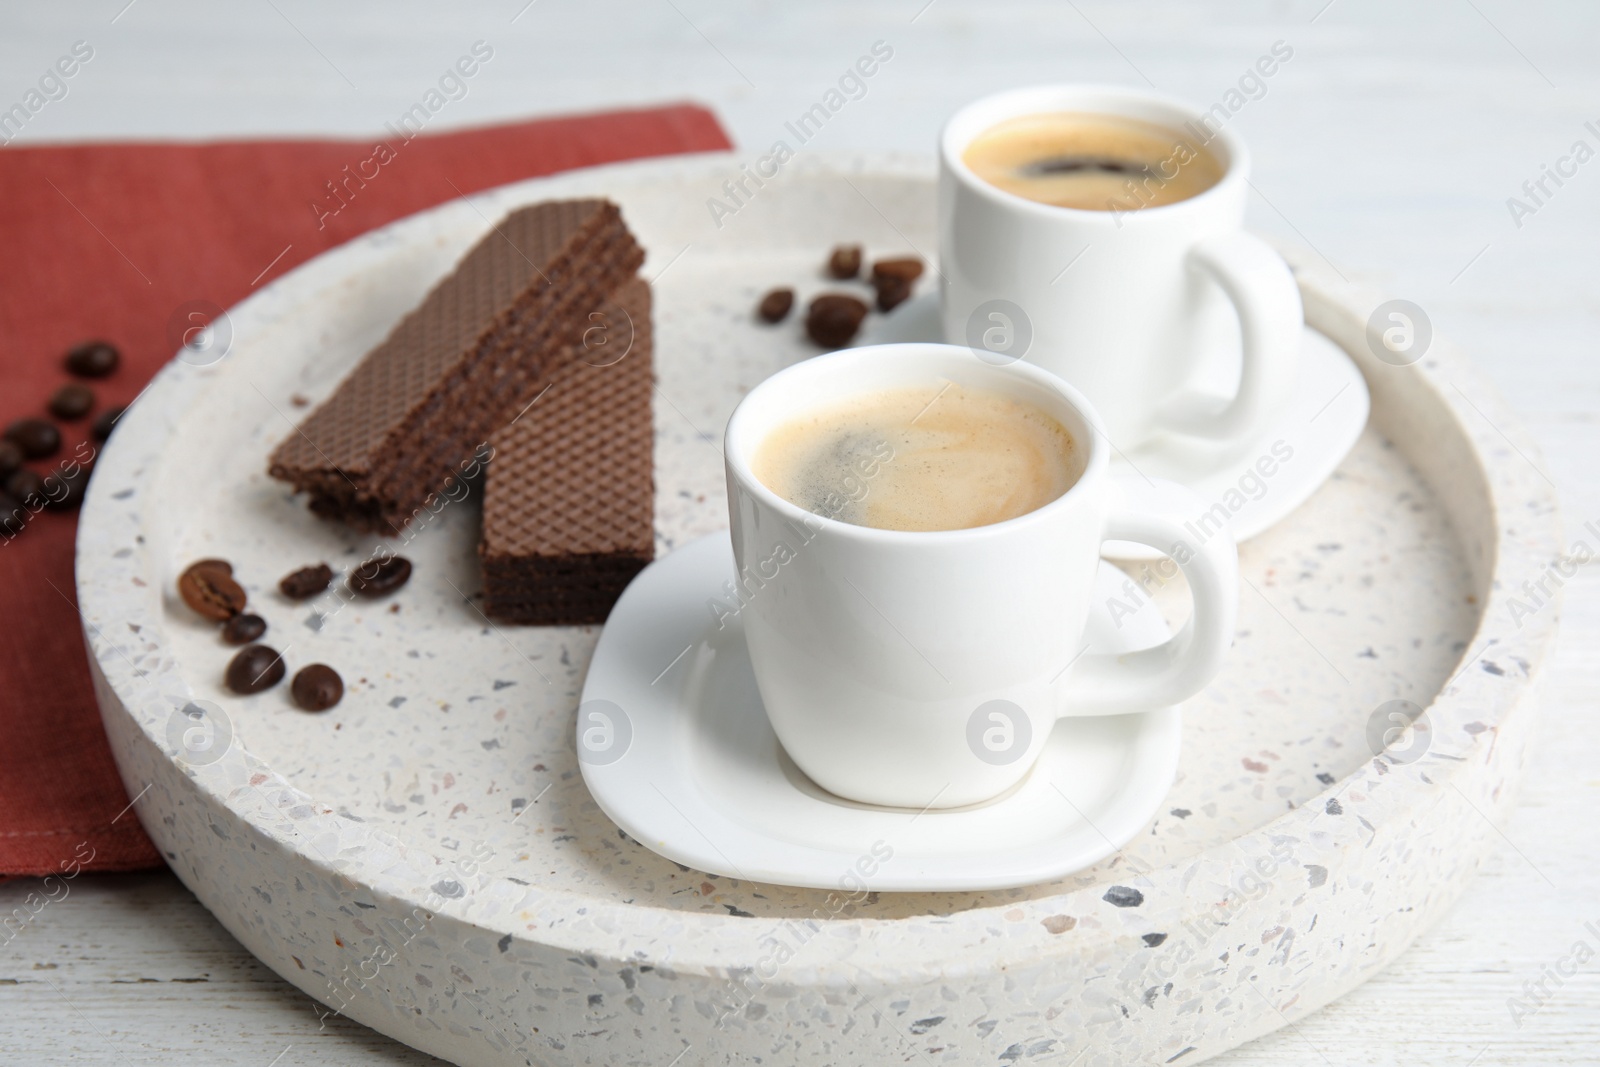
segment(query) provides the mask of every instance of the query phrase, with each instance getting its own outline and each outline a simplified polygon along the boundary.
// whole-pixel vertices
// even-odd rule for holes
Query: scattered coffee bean
[[[51,397],[47,406],[50,413],[59,419],[70,421],[83,417],[94,405],[94,393],[89,387],[78,383],[68,383],[59,387]]]
[[[91,468],[75,463],[68,464],[68,469],[55,472],[43,478],[43,490],[46,506],[56,510],[71,510],[81,505],[90,480]]]
[[[876,291],[876,303],[879,311],[888,312],[910,297],[915,280],[923,273],[924,267],[922,261],[915,257],[901,257],[877,261],[872,267],[871,281]]]
[[[839,348],[847,344],[855,335],[868,312],[868,306],[856,297],[844,294],[823,294],[813,299],[808,309],[805,325],[806,332],[814,342],[825,348]]]
[[[349,576],[348,584],[352,591],[365,597],[379,597],[397,590],[408,581],[413,567],[409,560],[400,556],[388,556],[366,561]]]
[[[277,651],[265,645],[255,644],[241,649],[228,664],[225,673],[225,683],[230,690],[242,695],[254,694],[269,689],[283,679],[286,669],[281,657]]]
[[[22,530],[29,517],[29,510],[8,493],[0,491],[0,535],[14,536]]]
[[[247,601],[247,595],[229,573],[211,565],[217,561],[203,560],[185,570],[178,580],[178,591],[185,603],[200,615],[215,621],[225,621],[242,611]]]
[[[221,631],[222,639],[229,645],[246,645],[259,639],[267,631],[267,624],[260,616],[247,613],[242,613],[234,616],[225,622]]]
[[[28,459],[44,458],[54,454],[59,449],[61,441],[60,432],[52,423],[41,419],[26,418],[15,421],[5,430],[4,437],[16,445]]]
[[[827,269],[831,277],[842,280],[855,278],[860,270],[862,259],[862,248],[858,245],[841,245],[834,248],[828,260]]]
[[[126,409],[121,406],[114,406],[104,410],[94,420],[91,426],[91,434],[96,441],[105,442],[111,435],[118,421]]]
[[[303,600],[325,591],[331,583],[333,576],[331,568],[324,562],[316,565],[303,567],[282,578],[278,587],[284,596],[294,600]]]
[[[897,257],[876,261],[872,267],[872,280],[875,285],[883,278],[896,278],[909,284],[915,281],[924,272],[924,264],[918,257]]]
[[[321,663],[309,665],[296,673],[291,685],[291,693],[297,705],[305,711],[320,712],[335,706],[342,698],[344,687],[340,675],[331,667]]]
[[[16,471],[4,480],[4,488],[7,494],[35,511],[45,505],[45,488],[44,479],[32,470],[24,468]]]
[[[82,343],[69,350],[64,361],[67,371],[75,376],[87,378],[104,378],[116,370],[120,360],[120,354],[114,346],[105,341],[95,340]]]
[[[760,301],[757,311],[759,318],[768,323],[776,323],[784,319],[791,309],[794,301],[794,293],[792,289],[784,288],[777,288],[768,292]]]
[[[888,312],[911,296],[911,284],[893,277],[886,277],[876,283],[876,307],[883,312]]]
[[[25,457],[19,447],[13,442],[7,439],[0,438],[0,479],[4,479],[20,468],[25,461]]]

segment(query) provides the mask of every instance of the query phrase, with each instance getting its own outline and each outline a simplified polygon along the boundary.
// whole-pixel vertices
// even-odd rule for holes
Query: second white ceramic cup
[[[902,344],[851,349],[806,360],[765,380],[740,402],[727,427],[725,450],[732,539],[737,572],[731,589],[766,712],[785,751],[815,782],[840,796],[867,803],[917,809],[960,806],[993,798],[1021,780],[1038,757],[1058,716],[1139,712],[1180,702],[1214,677],[1232,640],[1237,602],[1237,550],[1225,530],[1198,541],[1183,519],[1201,508],[1158,514],[1130,509],[1108,473],[1108,444],[1086,399],[1058,378],[1025,362],[995,366],[961,346]],[[772,492],[752,473],[752,455],[769,434],[792,419],[858,395],[903,388],[939,389],[946,381],[1032,403],[1060,422],[1074,440],[1081,473],[1067,493],[1028,514],[985,527],[911,533],[858,526],[810,513]],[[1118,656],[1084,654],[1082,643],[1102,542],[1131,539],[1177,560],[1193,593],[1193,616],[1173,638],[1155,648]],[[858,489],[870,494],[873,471],[866,470]],[[1175,501],[1191,498],[1173,485]]]
[[[1175,435],[1223,454],[1235,452],[1255,441],[1292,392],[1303,318],[1298,287],[1277,252],[1242,229],[1248,186],[1249,154],[1232,130],[1177,102],[1153,93],[1110,87],[1061,85],[1022,89],[990,96],[964,107],[949,120],[941,135],[938,216],[943,326],[946,342],[971,346],[998,361],[1022,357],[1067,379],[1095,404],[1116,447],[1131,451],[1161,435]],[[978,177],[961,159],[975,137],[1008,118],[1052,112],[1080,112],[1125,117],[1168,128],[1176,140],[1213,153],[1225,170],[1219,183],[1193,197],[1167,205],[1142,207],[1134,190],[1120,200],[1127,210],[1084,210],[1043,204],[1002,191]]]

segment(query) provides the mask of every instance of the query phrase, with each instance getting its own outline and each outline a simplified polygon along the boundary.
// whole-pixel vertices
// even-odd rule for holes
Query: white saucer
[[[667,858],[704,872],[753,881],[847,891],[955,891],[1012,887],[1057,878],[1095,863],[1136,837],[1158,811],[1174,780],[1181,744],[1181,709],[1170,707],[1137,715],[1059,721],[1038,764],[1021,784],[1001,799],[965,809],[917,811],[872,807],[841,799],[815,786],[782,752],[761,705],[739,625],[716,630],[706,604],[733,574],[732,548],[724,531],[692,541],[645,569],[617,601],[594,652],[578,711],[576,739],[584,781],[601,808],[628,835]],[[1126,575],[1102,563],[1088,635],[1093,651],[1133,650],[1160,643],[1170,632],[1150,601],[1114,626],[1103,605],[1120,594]]]
[[[1370,396],[1364,377],[1349,356],[1325,335],[1305,326],[1294,394],[1284,407],[1281,417],[1251,446],[1219,463],[1175,438],[1165,438],[1124,455],[1113,455],[1112,474],[1137,506],[1158,507],[1162,496],[1149,480],[1162,479],[1180,483],[1202,498],[1206,510],[1193,518],[1202,537],[1226,518],[1237,541],[1243,542],[1276,524],[1309,498],[1329,478],[1360,437],[1370,412]],[[1160,556],[1146,546],[1121,541],[1105,544],[1103,554],[1112,559],[1151,560]]]
[[[1162,438],[1125,453],[1113,453],[1112,474],[1139,506],[1160,507],[1162,494],[1151,486],[1152,478],[1177,482],[1201,497],[1212,518],[1204,526],[1209,531],[1226,514],[1235,540],[1242,542],[1270,528],[1307,500],[1327,479],[1352,448],[1366,425],[1371,400],[1365,379],[1349,356],[1329,338],[1307,326],[1303,333],[1295,390],[1276,423],[1253,445],[1222,458],[1178,437]],[[923,292],[888,316],[872,316],[854,345],[942,338],[937,293]],[[1152,560],[1160,557],[1146,546],[1121,541],[1107,543],[1102,554],[1113,559]],[[1272,474],[1260,477],[1258,461]],[[1278,460],[1286,448],[1291,458]]]

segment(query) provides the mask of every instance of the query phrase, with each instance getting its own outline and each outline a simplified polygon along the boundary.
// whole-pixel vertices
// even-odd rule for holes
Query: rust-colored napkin
[[[370,229],[458,196],[524,178],[607,162],[730,147],[714,116],[699,107],[676,106],[543,120],[403,140],[392,130],[368,140],[174,144],[99,144],[0,150],[0,423],[44,414],[48,397],[69,379],[60,360],[71,344],[100,337],[122,349],[122,366],[110,377],[93,384],[99,409],[128,402],[178,347],[169,337],[169,321],[181,306],[199,300],[227,308],[303,261]],[[162,861],[142,830],[114,765],[91,690],[73,583],[75,515],[45,512],[9,543],[0,536],[0,875],[55,873],[74,861],[89,870],[125,870],[157,865]],[[63,425],[62,457],[86,440],[94,413]],[[32,464],[46,474],[52,460]]]

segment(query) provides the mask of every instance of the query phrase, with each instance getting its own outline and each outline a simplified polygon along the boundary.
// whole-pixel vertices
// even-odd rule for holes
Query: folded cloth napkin
[[[87,439],[95,413],[130,401],[177,348],[170,335],[175,314],[195,301],[228,307],[302,262],[372,228],[464,194],[525,178],[614,161],[730,147],[714,116],[700,107],[672,106],[533,121],[435,136],[390,129],[370,140],[82,145],[0,149],[0,229],[7,253],[0,257],[0,426],[25,417],[45,417],[47,400],[69,377],[61,366],[65,350],[84,339],[105,339],[122,350],[120,369],[95,383],[96,407],[86,418],[62,423],[62,458]],[[112,758],[91,687],[73,583],[75,513],[45,512],[9,541],[0,533],[0,875],[139,869],[163,862],[141,828]],[[43,474],[60,458],[31,464]]]

